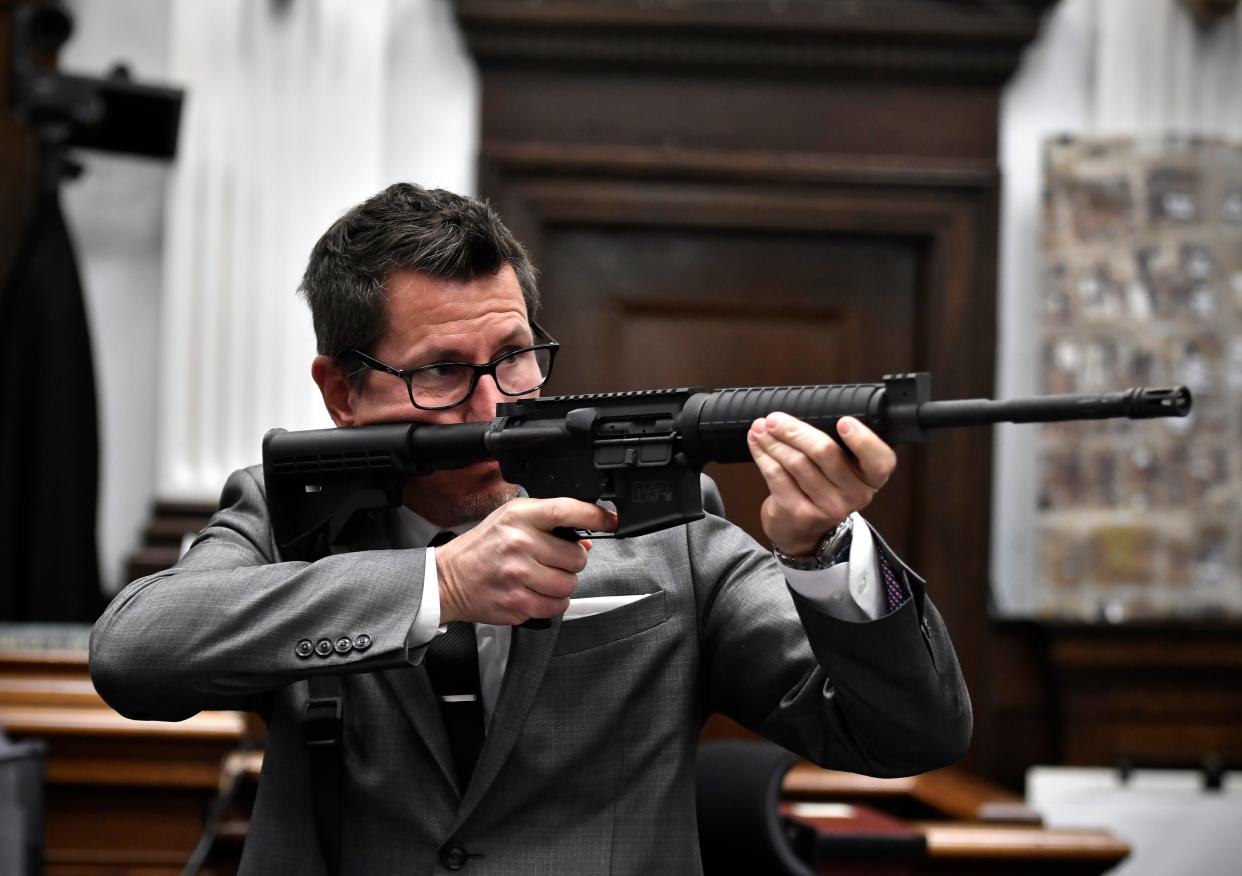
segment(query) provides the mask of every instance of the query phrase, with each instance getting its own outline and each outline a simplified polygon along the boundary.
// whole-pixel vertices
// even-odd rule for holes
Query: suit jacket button
[[[318,641],[315,647],[315,652],[321,657],[326,657],[333,653],[334,647],[333,642],[330,640],[325,638]]]
[[[295,654],[300,658],[307,658],[313,654],[315,649],[313,643],[308,639],[302,639],[295,645]]]
[[[439,856],[442,864],[447,868],[451,870],[460,870],[466,865],[468,856],[466,851],[462,845],[454,842],[446,844],[441,848]]]
[[[353,642],[351,638],[347,636],[344,636],[337,639],[335,646],[336,653],[343,655],[349,653],[353,648]]]
[[[363,633],[356,636],[353,641],[353,648],[357,650],[365,650],[371,646],[372,642],[372,638],[367,634]]]

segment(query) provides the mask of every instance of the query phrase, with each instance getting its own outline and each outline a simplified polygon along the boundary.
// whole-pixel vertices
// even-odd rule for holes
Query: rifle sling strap
[[[302,727],[307,750],[312,807],[316,832],[327,872],[331,876],[340,873],[341,798],[343,788],[343,690],[340,676],[333,674],[311,676],[308,680],[309,695]]]

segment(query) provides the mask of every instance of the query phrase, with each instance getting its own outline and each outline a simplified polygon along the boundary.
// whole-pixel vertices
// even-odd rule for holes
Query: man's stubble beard
[[[404,505],[438,526],[449,528],[479,521],[511,500],[520,497],[520,488],[497,477],[496,481],[476,490],[470,491],[453,490],[449,485],[434,483],[435,474],[411,479],[406,483],[403,494]]]
[[[502,486],[498,489],[483,495],[476,494],[463,497],[454,507],[454,522],[441,525],[456,526],[480,520],[510,501],[519,496],[519,488],[506,482],[502,482]]]

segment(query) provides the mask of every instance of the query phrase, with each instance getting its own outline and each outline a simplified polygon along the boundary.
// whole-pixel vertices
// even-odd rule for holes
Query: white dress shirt
[[[859,515],[855,513],[849,559],[825,570],[805,571],[782,567],[790,587],[828,614],[845,621],[862,622],[879,618],[885,611],[884,590],[870,530]],[[442,529],[405,507],[399,507],[396,541],[399,548],[427,550],[421,602],[406,640],[407,649],[420,648],[445,629],[440,622],[439,585],[434,548],[426,546]],[[489,723],[502,683],[509,654],[512,631],[511,626],[474,623],[478,649],[481,692],[485,722]],[[641,596],[574,598],[564,616],[564,622],[617,608]],[[474,527],[474,523],[452,528],[458,535]]]

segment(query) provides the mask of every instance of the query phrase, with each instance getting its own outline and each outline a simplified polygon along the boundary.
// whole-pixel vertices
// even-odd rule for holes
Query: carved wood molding
[[[748,182],[798,182],[848,185],[979,189],[999,186],[999,173],[994,163],[967,158],[951,158],[861,155],[849,156],[807,152],[707,149],[684,147],[673,141],[661,147],[622,145],[572,145],[486,140],[480,150],[495,172],[504,176],[532,176],[545,175],[620,178],[659,178]]]
[[[718,68],[730,72],[845,72],[961,78],[1000,82],[1015,69],[1022,49],[1037,33],[1041,15],[1055,0],[999,0],[987,3],[966,3],[943,0],[731,0],[597,0],[588,4],[577,0],[456,0],[457,13],[472,52],[481,64],[505,63]]]
[[[862,191],[852,185],[826,185],[794,189],[775,181],[755,185],[687,180],[628,180],[614,175],[568,176],[543,172],[521,173],[514,166],[498,167],[488,163],[488,190],[499,193],[498,208],[538,263],[543,235],[548,225],[609,225],[752,229],[908,236],[925,240],[928,254],[928,290],[935,299],[928,304],[947,320],[968,324],[982,315],[978,301],[991,299],[992,287],[986,279],[950,268],[968,261],[977,242],[972,231],[995,197],[995,187],[972,175],[970,185],[918,189],[901,180],[882,185],[874,181]],[[991,376],[955,374],[954,363],[962,358],[960,349],[944,350],[942,339],[933,333],[921,345],[930,365],[937,366],[942,390],[990,394]],[[963,327],[956,337],[969,338],[976,334]],[[953,446],[953,438],[946,435],[937,446]]]
[[[1180,623],[1174,621],[1147,625],[1089,625],[1073,626],[1051,625],[1048,632],[1050,665],[1058,671],[1110,673],[1120,671],[1136,673],[1156,671],[1164,673],[1205,672],[1219,677],[1242,670],[1242,626],[1235,623]]]

